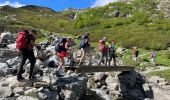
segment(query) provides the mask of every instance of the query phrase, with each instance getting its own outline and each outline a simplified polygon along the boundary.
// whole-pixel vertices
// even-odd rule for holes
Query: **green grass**
[[[148,76],[159,76],[166,79],[168,82],[169,84],[170,82],[170,69],[163,71],[157,71],[149,73]]]

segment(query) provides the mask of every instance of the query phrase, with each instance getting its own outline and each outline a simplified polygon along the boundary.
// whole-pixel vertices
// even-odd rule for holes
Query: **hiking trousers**
[[[31,78],[33,75],[33,70],[36,62],[36,58],[35,58],[33,50],[26,49],[22,49],[20,50],[21,54],[21,59],[20,64],[18,70],[17,76],[18,78],[22,77],[23,69],[23,67],[27,59],[29,60],[30,64],[30,73],[29,74]]]

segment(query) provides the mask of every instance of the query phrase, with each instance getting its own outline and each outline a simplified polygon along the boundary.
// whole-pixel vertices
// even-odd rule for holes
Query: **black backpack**
[[[66,51],[65,44],[67,41],[67,39],[65,38],[61,38],[55,45],[55,51],[57,52]],[[61,44],[62,44],[62,45],[61,46]]]

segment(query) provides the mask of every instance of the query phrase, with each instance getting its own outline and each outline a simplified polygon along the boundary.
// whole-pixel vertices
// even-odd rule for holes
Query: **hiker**
[[[51,44],[52,44],[55,39],[55,35],[52,33],[51,32],[48,36],[48,43]]]
[[[29,79],[33,79],[35,78],[33,74],[33,72],[36,61],[34,54],[33,49],[36,45],[35,44],[35,38],[36,34],[37,34],[35,30],[33,30],[30,32],[26,30],[23,31],[18,33],[18,36],[16,40],[16,48],[19,49],[21,56],[21,61],[18,69],[17,76],[17,80],[23,80],[24,78],[22,76],[23,71],[24,73],[23,68],[23,67],[27,59],[29,59],[30,64],[31,64],[30,66]]]
[[[89,65],[91,65],[92,64],[91,59],[91,49],[90,38],[90,34],[88,33],[84,34],[86,35],[82,35],[80,45],[80,51],[81,51],[79,64],[77,65],[81,65],[82,61],[88,53],[89,57]]]
[[[64,57],[70,57],[70,62],[73,60],[72,55],[71,56],[69,45],[68,45],[70,42],[71,41],[70,38],[60,38],[59,42],[55,45],[55,48],[56,54],[59,59],[59,65],[56,72],[57,76],[61,75],[59,72],[60,69],[62,69],[62,67],[64,64]]]
[[[112,60],[112,58],[114,62],[114,66],[116,66],[116,58],[115,51],[116,51],[115,47],[115,43],[116,42],[112,41],[109,46],[109,67]]]
[[[132,50],[132,59],[136,61],[137,61],[138,55],[139,55],[139,51],[138,51],[137,47],[133,47]]]
[[[9,44],[9,41],[12,37],[11,33],[7,32],[3,32],[2,34],[1,32],[0,39],[0,44]]]
[[[151,61],[150,59],[151,63],[155,65],[156,53],[154,50],[152,50],[150,55]]]
[[[102,61],[104,64],[104,59],[105,57],[105,66],[107,66],[108,58],[108,43],[106,41],[106,37],[105,37],[101,40],[99,40],[99,44],[98,47],[100,54],[100,60],[98,64],[99,64],[100,66]]]

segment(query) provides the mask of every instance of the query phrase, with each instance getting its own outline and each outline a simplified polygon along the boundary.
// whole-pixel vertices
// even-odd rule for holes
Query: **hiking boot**
[[[25,79],[21,76],[17,76],[17,80],[20,81]]]

